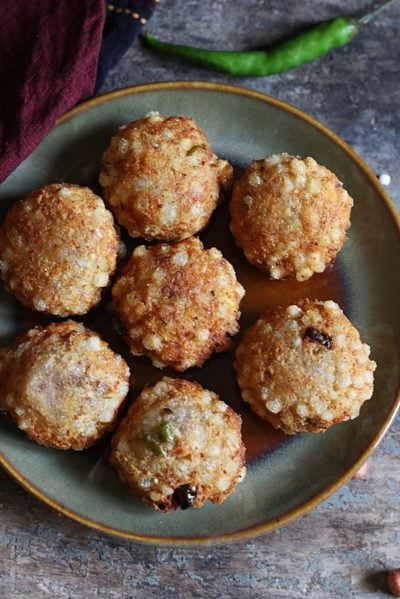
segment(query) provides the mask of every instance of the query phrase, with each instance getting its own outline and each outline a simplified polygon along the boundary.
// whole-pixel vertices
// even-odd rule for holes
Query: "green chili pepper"
[[[321,23],[268,51],[246,51],[248,52],[210,50],[183,45],[161,42],[148,32],[144,34],[145,41],[151,48],[160,53],[176,56],[238,76],[266,76],[282,72],[302,65],[328,53],[332,49],[345,45],[356,35],[360,27],[369,21],[385,7],[398,0],[388,0],[375,10],[358,19],[353,19],[338,17],[326,22]]]
[[[148,447],[155,455],[159,456],[164,455],[165,457],[165,452],[160,443],[156,441],[152,438],[150,434],[146,436],[146,443]]]
[[[173,441],[174,437],[174,431],[172,426],[168,421],[164,420],[160,424],[158,432],[161,442],[170,443]]]
[[[146,443],[153,453],[158,456],[165,455],[165,451],[162,445],[164,443],[171,444],[174,439],[174,430],[171,424],[167,420],[162,420],[160,424],[156,428],[152,429],[150,433],[146,435]]]

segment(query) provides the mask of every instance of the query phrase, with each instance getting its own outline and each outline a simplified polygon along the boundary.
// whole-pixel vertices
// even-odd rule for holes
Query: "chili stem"
[[[366,24],[371,20],[379,13],[390,5],[393,4],[399,0],[386,0],[385,2],[374,9],[363,16],[355,20],[360,26]]]

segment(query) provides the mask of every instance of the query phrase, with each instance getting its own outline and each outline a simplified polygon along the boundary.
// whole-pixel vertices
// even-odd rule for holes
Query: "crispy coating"
[[[350,222],[350,213],[353,201],[335,175],[325,167],[319,164],[312,158],[299,158],[283,153],[252,162],[239,181],[235,184],[230,208],[231,218],[230,229],[238,245],[242,247],[247,259],[254,265],[268,273],[272,279],[296,278],[299,282],[309,278],[315,273],[323,272],[332,262],[343,245]]]
[[[268,312],[246,331],[236,353],[235,367],[243,398],[259,416],[289,435],[298,432],[321,432],[336,423],[357,417],[363,403],[373,395],[373,373],[377,365],[368,358],[370,351],[369,345],[361,342],[359,334],[334,301],[323,302],[306,299],[288,307],[280,307]]]
[[[98,334],[87,329],[81,324],[70,320],[41,327],[35,327],[16,339],[11,346],[0,355],[0,384],[2,391],[1,409],[7,411],[21,430],[31,439],[42,445],[60,449],[82,450],[90,446],[115,428],[119,410],[129,390],[129,368],[122,358],[111,350]]]
[[[211,149],[204,133],[192,118],[181,116],[168,117],[152,111],[148,116],[120,128],[114,136],[103,155],[101,171],[99,179],[105,198],[119,223],[126,228],[132,237],[142,237],[147,240],[176,241],[189,237],[205,227],[219,199],[221,186],[228,189],[232,181],[233,169],[227,161],[218,159]]]
[[[239,305],[245,291],[237,280],[233,267],[215,247],[206,251],[198,238],[190,238],[174,244],[159,244],[148,247],[138,245],[121,275],[114,285],[112,292],[114,306],[126,330],[126,338],[133,355],[145,355],[151,358],[156,367],[170,365],[180,372],[192,366],[200,366],[214,352],[224,351],[230,347],[230,336],[238,332]]]
[[[99,302],[102,289],[107,286],[115,269],[119,242],[111,213],[106,209],[103,201],[88,188],[67,184],[51,184],[34,191],[11,207],[0,230],[0,270],[7,290],[12,292],[24,306],[58,316],[84,314]]]
[[[204,389],[197,383],[165,377],[155,385],[147,387],[130,407],[127,415],[118,428],[112,440],[111,463],[117,468],[121,478],[142,500],[158,510],[167,511],[190,507],[201,507],[207,500],[219,504],[232,493],[245,474],[244,460],[245,449],[241,436],[241,418],[214,393]]]

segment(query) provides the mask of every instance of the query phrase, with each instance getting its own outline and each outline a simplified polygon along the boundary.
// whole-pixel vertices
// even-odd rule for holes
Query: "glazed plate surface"
[[[36,187],[53,182],[66,182],[87,185],[98,191],[97,181],[100,157],[118,126],[156,110],[169,115],[182,114],[195,118],[204,130],[215,152],[233,163],[238,173],[254,159],[281,152],[303,156],[309,155],[335,172],[355,201],[348,239],[333,268],[303,283],[267,280],[263,274],[246,262],[229,233],[227,202],[219,206],[208,227],[201,237],[207,247],[217,246],[233,264],[246,292],[242,305],[241,331],[254,322],[264,310],[275,305],[292,303],[302,297],[336,300],[372,349],[372,358],[378,363],[374,397],[365,404],[358,419],[338,425],[319,435],[304,434],[286,437],[252,414],[240,398],[232,367],[233,352],[211,358],[201,369],[191,369],[180,376],[197,381],[215,392],[242,415],[244,436],[247,449],[248,474],[233,495],[220,506],[209,505],[197,510],[189,510],[166,515],[154,512],[127,491],[107,461],[108,443],[84,452],[62,452],[34,445],[10,422],[0,417],[0,463],[23,487],[54,508],[83,523],[108,533],[154,544],[207,544],[245,538],[268,531],[305,513],[341,486],[376,447],[395,415],[399,402],[400,309],[400,238],[398,217],[375,176],[354,152],[334,134],[309,116],[278,100],[246,89],[199,82],[176,82],[145,85],[110,93],[82,104],[65,115],[36,150],[0,188],[1,221],[11,203]],[[90,327],[99,331],[112,347],[127,359],[133,372],[134,384],[130,394],[131,401],[146,383],[154,382],[164,375],[179,376],[168,370],[156,370],[145,358],[133,358],[112,327],[112,312],[107,293],[101,305],[82,319]],[[0,286],[0,345],[6,345],[17,334],[37,324],[54,320],[24,308]],[[135,245],[128,239],[129,251]]]

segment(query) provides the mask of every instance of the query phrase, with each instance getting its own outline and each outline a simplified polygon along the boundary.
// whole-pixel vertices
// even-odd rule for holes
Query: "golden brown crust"
[[[238,332],[239,303],[245,291],[237,280],[232,266],[215,247],[206,251],[198,238],[190,238],[175,244],[159,244],[148,247],[138,246],[112,289],[113,304],[126,330],[126,338],[133,355],[147,355],[156,366],[170,365],[180,372],[192,366],[200,366],[214,352],[224,351],[230,347],[230,336]]]
[[[220,504],[234,489],[245,473],[244,464],[245,448],[241,438],[241,418],[228,406],[219,400],[215,393],[205,390],[198,383],[165,377],[155,385],[147,387],[130,407],[127,415],[121,423],[112,440],[113,449],[110,460],[117,469],[121,478],[142,500],[158,510],[168,511],[184,507],[174,491],[185,485],[191,491],[193,507],[200,507],[208,500]]]
[[[231,212],[231,232],[251,263],[268,273],[272,279],[295,278],[300,281],[306,280],[316,272],[322,272],[334,259],[344,243],[346,231],[350,224],[350,212],[353,202],[336,175],[310,157],[303,159],[283,154],[270,156],[265,159],[252,162],[239,181],[235,184],[230,208]]]
[[[235,367],[243,398],[259,416],[289,434],[300,432],[321,432],[336,423],[357,417],[363,403],[371,397],[373,390],[373,373],[377,364],[368,359],[370,348],[360,341],[359,333],[346,317],[335,302],[329,301],[322,302],[306,299],[288,307],[279,307],[267,313],[246,331],[236,353]]]
[[[120,128],[112,139],[109,146],[103,155],[101,171],[99,179],[105,198],[120,224],[126,228],[132,237],[142,237],[147,240],[175,241],[189,237],[204,228],[217,204],[221,187],[228,188],[232,181],[233,170],[229,163],[218,159],[211,149],[204,133],[193,119],[182,116],[168,117],[152,112],[147,118],[140,119]]]
[[[90,446],[115,428],[119,411],[129,389],[129,368],[122,358],[111,350],[98,334],[86,329],[82,324],[71,321],[67,321],[34,328],[18,337],[3,355],[3,363],[8,364],[2,375],[2,406],[29,438],[42,445],[56,448],[81,450]]]
[[[0,269],[6,288],[14,294],[23,305],[33,309],[60,316],[85,313],[100,301],[101,292],[108,284],[115,269],[119,242],[111,214],[105,207],[103,201],[88,188],[67,184],[51,184],[34,191],[11,207],[0,230]]]

